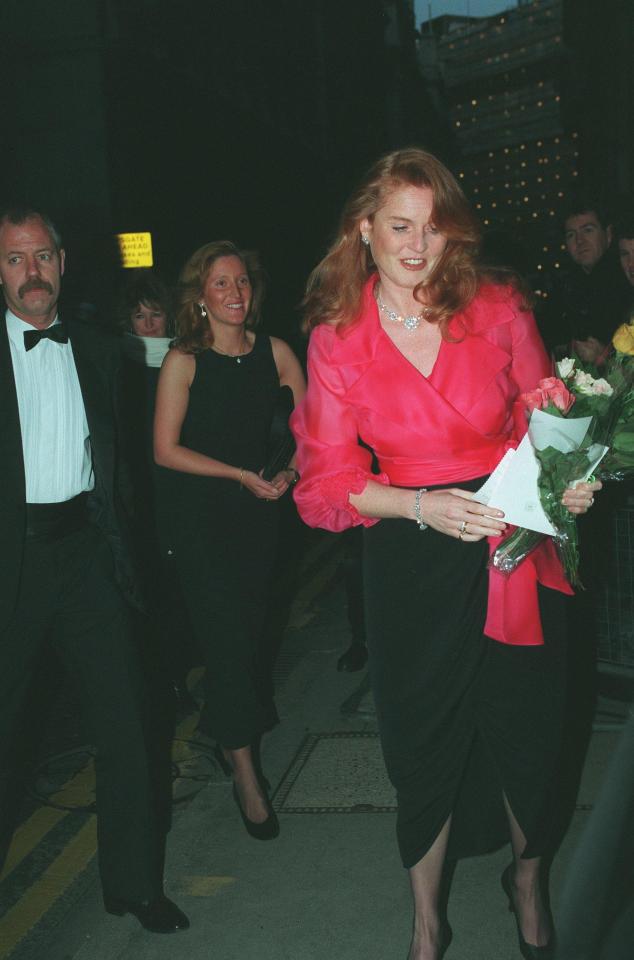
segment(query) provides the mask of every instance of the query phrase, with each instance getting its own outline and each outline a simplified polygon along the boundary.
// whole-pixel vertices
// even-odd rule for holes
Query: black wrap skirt
[[[384,520],[364,531],[364,584],[370,669],[386,768],[398,798],[397,836],[404,867],[411,868],[426,854],[449,816],[453,815],[447,856],[456,858],[489,852],[509,841],[503,802],[504,793],[527,840],[524,857],[540,856],[548,848],[550,795],[560,753],[564,711],[565,684],[566,596],[539,586],[539,601],[545,640],[544,646],[507,646],[483,636],[487,599],[488,542],[467,543],[405,520]]]

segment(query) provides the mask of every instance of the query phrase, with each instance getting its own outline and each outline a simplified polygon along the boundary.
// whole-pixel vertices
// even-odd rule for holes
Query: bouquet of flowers
[[[534,390],[522,395],[529,422],[528,435],[539,466],[538,489],[540,503],[554,531],[552,536],[561,558],[567,578],[573,586],[580,585],[578,539],[575,516],[562,505],[561,500],[566,487],[589,478],[592,473],[599,479],[622,479],[634,472],[634,323],[626,326],[631,337],[628,350],[618,349],[625,344],[625,334],[615,336],[616,353],[609,359],[602,378],[596,368],[586,367],[577,359],[565,358],[557,364],[558,377],[542,379]],[[489,565],[508,575],[542,542],[546,534],[519,526],[498,546]]]

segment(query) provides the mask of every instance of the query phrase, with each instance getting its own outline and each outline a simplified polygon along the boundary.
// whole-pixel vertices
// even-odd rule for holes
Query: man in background
[[[574,351],[583,361],[600,364],[610,346],[612,334],[624,320],[630,299],[631,291],[612,248],[613,232],[608,214],[600,203],[590,199],[579,201],[571,207],[564,221],[564,239],[571,262],[554,280],[544,312],[542,332],[547,345],[559,357]]]

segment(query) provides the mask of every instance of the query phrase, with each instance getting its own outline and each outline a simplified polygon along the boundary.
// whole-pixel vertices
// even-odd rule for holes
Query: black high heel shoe
[[[554,957],[555,939],[554,931],[550,938],[549,943],[543,946],[532,945],[526,942],[522,934],[519,917],[514,903],[513,894],[512,877],[514,873],[514,864],[509,864],[502,873],[501,880],[502,887],[508,899],[508,909],[513,914],[515,919],[520,953],[525,960],[550,960]]]
[[[266,820],[260,823],[252,821],[245,814],[240,801],[236,785],[234,782],[233,787],[233,797],[240,813],[241,818],[246,829],[250,836],[256,839],[264,841],[276,838],[279,834],[280,830],[278,818],[271,806],[267,795],[264,799],[269,812]]]

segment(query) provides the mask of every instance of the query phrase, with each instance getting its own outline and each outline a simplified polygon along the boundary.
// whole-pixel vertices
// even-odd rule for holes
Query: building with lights
[[[510,258],[517,267],[530,274],[536,289],[540,289],[539,274],[559,267],[562,251],[561,220],[568,192],[573,188],[578,174],[578,138],[575,130],[566,129],[562,108],[562,92],[568,69],[568,55],[563,41],[562,0],[535,0],[493,17],[440,17],[421,25],[421,64],[437,105],[444,104],[453,130],[456,150],[454,166],[485,227],[493,259]]]

